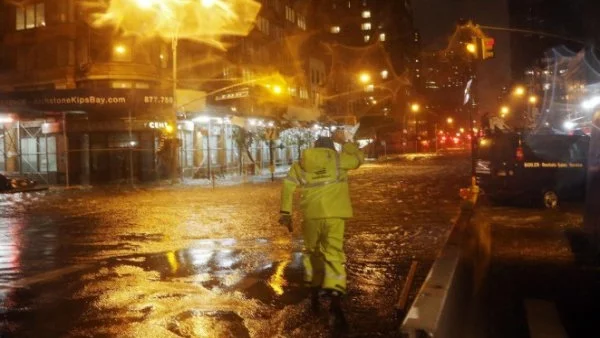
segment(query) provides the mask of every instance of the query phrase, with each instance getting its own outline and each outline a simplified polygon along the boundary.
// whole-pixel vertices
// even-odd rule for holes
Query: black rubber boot
[[[310,298],[311,302],[311,310],[314,314],[318,314],[320,311],[321,306],[320,305],[320,289],[317,287],[312,287],[311,290]]]
[[[345,317],[342,307],[342,294],[336,291],[332,291],[331,294],[330,317],[330,324],[336,335],[340,335],[348,331],[348,324]]]

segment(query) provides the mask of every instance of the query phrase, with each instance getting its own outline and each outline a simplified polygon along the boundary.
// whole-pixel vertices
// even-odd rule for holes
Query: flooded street
[[[294,234],[278,224],[280,181],[256,184],[217,185],[216,189],[200,186],[94,188],[87,190],[52,190],[44,192],[0,195],[0,325],[2,336],[13,337],[294,337],[326,337],[330,334],[325,313],[320,317],[311,315],[302,282],[300,215],[294,214]],[[416,260],[420,263],[415,289],[422,280],[444,240],[459,203],[458,189],[468,184],[468,158],[455,157],[367,164],[351,176],[350,182],[356,217],[346,224],[346,247],[349,292],[344,304],[350,324],[350,337],[395,336],[398,324],[394,308],[411,261]]]

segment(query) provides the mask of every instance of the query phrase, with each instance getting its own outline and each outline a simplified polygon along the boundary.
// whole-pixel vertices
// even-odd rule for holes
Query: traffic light
[[[491,59],[489,58],[494,58],[495,54],[494,48],[495,46],[495,40],[496,39],[487,37],[485,38],[481,38],[480,41],[481,42],[480,46],[481,54],[480,56],[482,60]]]
[[[480,44],[480,39],[476,37],[473,37],[471,42],[470,43],[466,43],[466,51],[470,54],[471,54],[474,59],[479,59],[480,57],[480,49],[481,51]]]

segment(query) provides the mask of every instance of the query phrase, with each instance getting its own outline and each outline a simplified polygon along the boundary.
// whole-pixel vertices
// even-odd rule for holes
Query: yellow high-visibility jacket
[[[292,213],[293,195],[296,188],[300,186],[301,198],[300,206],[306,219],[337,218],[349,218],[353,216],[347,179],[347,171],[358,168],[364,161],[364,155],[357,145],[347,142],[343,147],[342,152],[338,154],[335,150],[324,148],[312,148],[304,150],[300,160],[292,165],[287,176],[283,182],[281,198],[281,213]]]

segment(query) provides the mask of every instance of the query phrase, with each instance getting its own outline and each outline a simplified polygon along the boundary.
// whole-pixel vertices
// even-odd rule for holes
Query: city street
[[[477,286],[478,303],[474,310],[475,326],[473,337],[525,337],[536,336],[530,332],[541,326],[554,335],[574,338],[581,337],[598,337],[600,333],[596,321],[600,308],[597,301],[600,296],[600,270],[597,263],[586,261],[580,253],[583,218],[583,203],[564,204],[559,210],[550,210],[504,206],[490,206],[483,202],[478,208],[475,219],[475,225],[489,235],[489,259],[486,264],[487,276],[478,275]]]
[[[2,336],[35,337],[71,336],[165,337],[309,337],[328,336],[327,314],[317,318],[310,314],[306,295],[300,286],[302,269],[300,263],[301,242],[299,214],[295,214],[295,230],[292,236],[277,223],[280,182],[226,186],[217,182],[217,188],[191,186],[134,188],[124,187],[96,188],[85,190],[51,190],[46,192],[0,195],[0,287]],[[350,323],[350,336],[394,336],[398,325],[394,308],[412,259],[420,262],[413,293],[417,290],[444,240],[459,203],[458,188],[468,183],[468,158],[461,156],[366,164],[350,177],[356,217],[347,223],[346,248],[348,258],[349,292],[345,305]]]

